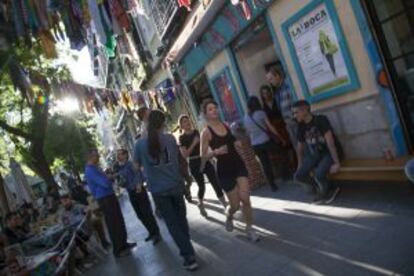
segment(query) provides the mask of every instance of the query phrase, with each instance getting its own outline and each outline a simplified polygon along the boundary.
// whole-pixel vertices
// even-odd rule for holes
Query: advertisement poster
[[[308,89],[308,93],[312,96],[318,95],[349,84],[351,80],[344,54],[336,32],[335,27],[327,7],[326,3],[321,3],[293,23],[288,26],[288,33],[292,44],[305,81]]]
[[[240,115],[234,97],[232,93],[232,83],[225,71],[223,71],[220,75],[216,77],[213,81],[214,88],[217,94],[219,102],[219,106],[221,107],[224,117],[225,121],[229,122],[233,122],[240,119]]]

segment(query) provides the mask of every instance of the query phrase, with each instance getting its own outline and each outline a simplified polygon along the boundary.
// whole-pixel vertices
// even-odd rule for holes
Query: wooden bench
[[[406,157],[395,159],[390,161],[383,159],[350,160],[346,160],[342,162],[340,172],[329,176],[329,179],[333,180],[344,181],[391,181],[396,182],[407,181],[404,171],[404,167],[408,160],[414,157],[411,156],[406,156]]]

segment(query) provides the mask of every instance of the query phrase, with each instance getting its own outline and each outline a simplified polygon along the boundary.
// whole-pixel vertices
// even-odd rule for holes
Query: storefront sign
[[[313,102],[324,99],[331,96],[354,90],[360,86],[346,44],[335,10],[335,7],[331,0],[318,0],[313,2],[300,11],[282,25],[284,33],[289,45],[290,51],[306,97]]]

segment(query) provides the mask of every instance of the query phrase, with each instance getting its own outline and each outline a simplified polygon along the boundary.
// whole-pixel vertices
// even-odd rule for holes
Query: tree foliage
[[[83,115],[79,114],[76,119],[72,117],[55,114],[49,120],[49,124],[46,135],[45,146],[45,152],[46,158],[49,164],[53,164],[57,161],[65,170],[70,171],[77,175],[82,171],[86,161],[85,157],[89,149],[96,147],[97,142],[93,124],[90,119]]]

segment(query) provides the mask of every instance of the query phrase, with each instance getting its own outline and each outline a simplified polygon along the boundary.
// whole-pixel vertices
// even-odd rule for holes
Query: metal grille
[[[176,0],[150,0],[150,4],[152,15],[157,31],[161,37],[163,35],[170,22],[172,17],[174,16],[177,9],[178,9],[178,5]]]

